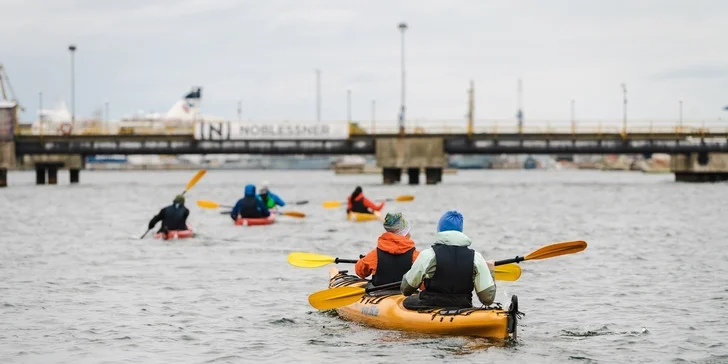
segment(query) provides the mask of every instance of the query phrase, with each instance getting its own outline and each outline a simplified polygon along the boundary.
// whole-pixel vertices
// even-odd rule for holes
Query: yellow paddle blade
[[[323,202],[323,207],[326,208],[335,208],[341,206],[343,203],[339,201],[327,201]]]
[[[186,192],[192,188],[205,174],[207,170],[203,169],[199,171],[195,174],[195,175],[188,183],[184,192]]]
[[[570,241],[547,245],[525,256],[523,260],[535,260],[549,258],[563,255],[576,253],[586,249],[587,245],[586,241]]]
[[[521,275],[521,269],[519,265],[514,263],[509,264],[501,265],[495,267],[494,278],[499,281],[515,281],[519,279]]]
[[[287,211],[279,213],[282,215],[298,218],[305,218],[306,216],[306,214],[301,212],[293,211]]]
[[[366,292],[365,288],[355,287],[339,287],[320,291],[309,295],[309,302],[311,306],[319,310],[327,310],[345,306],[357,302]]]
[[[331,263],[335,263],[335,257],[328,256],[320,254],[309,253],[301,252],[293,252],[288,255],[288,263],[292,265],[297,267],[310,268],[315,268],[324,266]]]
[[[402,195],[395,198],[395,201],[402,202],[414,201],[415,196],[411,195]]]
[[[204,208],[219,208],[220,206],[219,204],[213,201],[199,200],[197,200],[197,203],[199,207]]]

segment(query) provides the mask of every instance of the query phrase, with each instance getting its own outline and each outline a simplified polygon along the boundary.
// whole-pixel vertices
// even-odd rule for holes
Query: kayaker
[[[380,211],[384,206],[384,202],[381,202],[378,206],[364,196],[361,186],[357,186],[352,194],[348,197],[347,204],[347,214],[351,212],[361,213],[366,214],[372,214],[376,211]]]
[[[181,195],[176,195],[172,205],[162,208],[158,214],[151,219],[148,225],[148,229],[153,229],[156,224],[161,221],[162,223],[158,233],[165,233],[171,230],[178,230],[176,231],[189,230],[186,224],[186,220],[189,215],[189,210],[184,206],[185,198]]]
[[[486,262],[481,254],[469,248],[472,242],[468,236],[462,233],[463,227],[463,217],[458,211],[448,211],[440,219],[438,223],[438,231],[434,245],[430,248],[423,250],[413,264],[412,268],[404,275],[400,289],[405,296],[409,296],[402,302],[405,308],[413,310],[428,308],[467,308],[472,307],[472,291],[475,289],[480,302],[487,306],[494,302],[496,291],[496,287],[493,275],[494,266],[492,261]],[[424,289],[417,296],[413,294],[424,280]]]
[[[233,220],[237,220],[238,217],[247,218],[261,218],[270,216],[270,212],[260,197],[256,195],[255,186],[251,184],[246,185],[243,198],[237,201],[230,215]]]
[[[277,195],[271,192],[268,187],[268,181],[263,181],[260,191],[260,197],[262,201],[266,204],[266,206],[269,210],[273,210],[277,208],[277,205],[281,207],[285,206],[285,202]]]
[[[377,248],[372,250],[355,264],[355,271],[358,276],[364,279],[372,275],[371,283],[375,286],[396,282],[402,280],[403,275],[411,268],[413,262],[417,257],[419,253],[415,248],[415,244],[410,238],[410,231],[411,227],[408,221],[403,217],[401,213],[388,213],[384,219],[383,227],[386,231],[378,238]]]

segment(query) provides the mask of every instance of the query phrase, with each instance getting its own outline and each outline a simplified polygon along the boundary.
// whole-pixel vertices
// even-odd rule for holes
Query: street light
[[[70,52],[71,68],[71,97],[72,119],[72,128],[75,128],[75,75],[74,58],[75,52],[77,48],[74,44],[70,44],[68,48]]]
[[[44,123],[43,116],[43,92],[39,92],[39,100],[38,113],[39,119],[40,133],[41,137],[43,134],[43,121]]]
[[[576,126],[575,119],[575,101],[573,98],[571,101],[571,124],[572,134],[575,133]]]
[[[376,104],[376,100],[372,100],[371,107],[371,134],[375,134],[375,116]]]
[[[320,85],[320,70],[316,68],[316,85],[317,105],[317,121],[320,122],[321,120],[321,106]]]
[[[621,86],[623,90],[623,133],[626,134],[627,130],[627,89],[625,83],[622,83]]]
[[[237,112],[238,122],[241,122],[242,118],[242,101],[240,98],[238,101],[237,108]]]
[[[681,98],[679,101],[679,127],[682,128],[683,124],[683,101]]]
[[[105,111],[105,120],[104,129],[108,129],[109,117],[109,100],[107,99],[106,98],[104,103]]]
[[[408,27],[406,23],[403,22],[398,25],[398,27],[401,32],[401,64],[402,78],[401,83],[401,108],[399,120],[399,126],[400,132],[404,132],[405,119],[405,37],[405,32]]]
[[[349,124],[352,120],[351,113],[351,90],[347,90],[347,116]]]

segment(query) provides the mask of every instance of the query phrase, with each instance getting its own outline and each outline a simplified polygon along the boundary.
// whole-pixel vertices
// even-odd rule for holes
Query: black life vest
[[[164,217],[162,221],[162,230],[187,230],[185,215],[186,209],[182,204],[177,207],[174,205],[170,205],[165,209],[164,213]]]
[[[436,269],[432,278],[424,280],[425,290],[420,294],[420,298],[426,301],[428,305],[440,307],[472,307],[472,292],[474,289],[474,250],[463,246],[455,246],[440,244],[432,245],[436,258]]]
[[[361,213],[371,213],[371,212],[364,204],[364,196],[360,193],[356,198],[352,199],[350,197],[351,206],[352,206],[350,211],[352,212]]]
[[[240,213],[241,217],[246,218],[259,218],[263,216],[262,212],[258,209],[258,201],[257,197],[253,196],[245,196],[242,201],[240,209]]]
[[[392,254],[377,248],[377,267],[375,273],[372,277],[371,283],[375,286],[401,281],[404,275],[412,267],[412,258],[415,247],[402,254]]]

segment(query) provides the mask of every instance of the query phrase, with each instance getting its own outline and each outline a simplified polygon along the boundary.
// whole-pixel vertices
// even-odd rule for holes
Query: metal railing
[[[475,134],[570,134],[576,135],[581,134],[677,134],[728,134],[728,121],[695,121],[679,123],[667,121],[633,121],[624,131],[620,121],[601,122],[597,121],[584,121],[572,124],[568,121],[529,121],[520,129],[514,120],[475,120],[473,130]],[[194,135],[194,125],[176,126],[142,127],[96,126],[82,126],[69,131],[58,127],[42,129],[20,124],[15,133],[20,136],[39,135]],[[405,134],[468,134],[467,123],[460,120],[419,120],[406,122]],[[371,135],[398,134],[397,121],[378,121],[373,126],[370,122],[350,123],[350,135]]]

